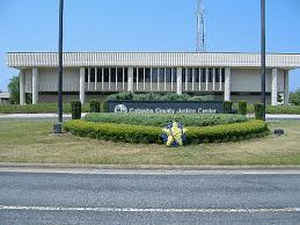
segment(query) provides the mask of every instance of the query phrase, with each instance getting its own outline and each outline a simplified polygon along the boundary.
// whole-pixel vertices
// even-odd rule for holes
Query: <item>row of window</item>
[[[109,76],[109,68],[94,68],[90,68],[90,78],[90,82],[107,82],[123,82],[128,83],[128,68],[110,68],[110,79]],[[177,72],[176,68],[152,68],[152,83],[160,82],[175,83],[177,82]],[[151,68],[134,68],[133,73],[133,83],[139,82],[143,83],[144,82],[151,82]],[[206,82],[206,69],[194,69],[194,80],[197,84],[201,80],[202,84]],[[193,69],[182,69],[182,82],[193,82]],[[220,82],[220,72],[221,74],[221,82],[225,82],[225,69],[215,69],[215,82]],[[208,69],[208,82],[213,82],[213,69]],[[87,84],[89,80],[88,71],[89,69],[85,69],[85,81]]]
[[[202,83],[206,83],[206,69],[195,69],[194,74],[195,74],[194,81],[199,84],[199,79],[200,81],[200,78]],[[193,69],[183,69],[182,74],[182,80],[183,84],[187,79],[187,82],[192,82],[193,80]],[[215,82],[219,83],[220,81],[220,72],[221,74],[221,82],[225,83],[225,69],[223,68],[221,69],[216,69],[215,72]],[[208,82],[213,82],[213,69],[209,68],[208,71]]]
[[[97,82],[109,82],[109,68],[101,68],[97,68],[97,74],[95,68],[91,68],[90,71],[90,82],[95,82],[97,77]],[[123,68],[110,68],[111,72],[110,81],[113,82],[123,82]],[[128,78],[128,68],[124,68],[124,82],[127,82]],[[89,79],[88,76],[88,69],[85,69],[85,81],[87,84]]]

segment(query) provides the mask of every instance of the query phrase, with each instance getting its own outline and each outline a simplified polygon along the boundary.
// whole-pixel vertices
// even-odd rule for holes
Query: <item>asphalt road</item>
[[[210,172],[204,173],[150,173],[136,174],[132,171],[128,173],[84,174],[49,173],[0,172],[0,225],[25,225],[88,224],[178,224],[182,225],[189,224],[237,224],[241,225],[254,224],[300,224],[300,174],[282,174],[254,173],[250,174],[221,172],[217,173]]]

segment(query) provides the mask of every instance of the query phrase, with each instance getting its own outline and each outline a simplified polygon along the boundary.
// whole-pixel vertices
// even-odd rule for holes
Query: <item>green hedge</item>
[[[238,113],[242,115],[247,115],[247,102],[245,101],[239,101],[238,104]]]
[[[1,105],[0,103],[0,113],[57,113],[58,108],[56,103],[46,103],[42,104],[36,104],[32,105],[32,104],[21,106],[23,105]],[[64,113],[70,113],[72,112],[70,103],[64,103],[63,105],[63,109]],[[85,112],[89,112],[89,104],[86,104],[82,106],[82,111]]]
[[[98,123],[81,120],[71,120],[64,123],[64,130],[78,136],[85,137],[122,142],[135,143],[150,143],[163,144],[160,136],[162,133],[162,129],[158,127],[148,126],[143,126],[123,124],[107,123]],[[268,133],[268,129],[267,124],[262,121],[252,120],[246,122],[233,124],[221,125],[206,127],[186,127],[187,143],[192,143],[196,144],[200,143],[233,141],[263,136]]]
[[[207,126],[223,124],[227,124],[239,122],[244,122],[249,119],[245,116],[241,115],[227,114],[155,114],[151,113],[147,114],[141,113],[91,113],[86,115],[84,119],[91,122],[115,123],[126,124],[138,125],[153,126],[164,127],[168,122],[177,121],[182,123],[186,126]]]

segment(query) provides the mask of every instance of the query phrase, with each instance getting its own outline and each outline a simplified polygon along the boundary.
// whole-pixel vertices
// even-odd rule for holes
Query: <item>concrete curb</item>
[[[108,165],[86,164],[69,164],[47,163],[0,163],[0,169],[6,169],[10,168],[17,169],[96,169],[103,170],[107,169],[122,170],[126,169],[127,170],[187,170],[300,170],[300,165],[257,165],[250,166],[248,165],[236,165],[232,166],[224,165],[205,165],[201,166],[185,165]]]

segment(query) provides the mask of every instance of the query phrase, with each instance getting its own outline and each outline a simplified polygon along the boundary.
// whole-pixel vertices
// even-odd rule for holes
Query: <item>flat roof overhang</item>
[[[64,67],[70,68],[79,67],[115,66],[156,67],[225,67],[248,68],[259,68],[261,64],[260,54],[250,53],[238,53],[230,52],[226,53],[212,52],[64,52],[63,57]],[[58,66],[58,54],[55,52],[7,52],[7,65],[14,68],[23,69],[35,67],[54,68]],[[266,66],[269,68],[293,69],[300,68],[300,53],[270,53],[266,55]]]

